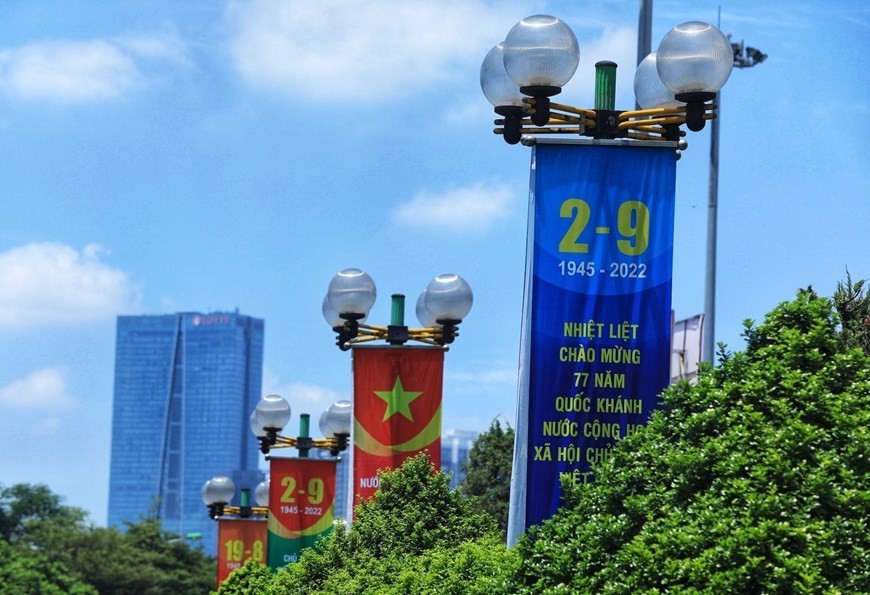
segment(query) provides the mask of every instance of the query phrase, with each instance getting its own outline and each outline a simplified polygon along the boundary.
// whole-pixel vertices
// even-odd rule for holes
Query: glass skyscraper
[[[442,433],[441,442],[441,463],[443,471],[451,475],[450,488],[456,488],[465,475],[462,465],[468,457],[470,451],[480,432],[464,430],[447,429]]]
[[[141,516],[158,516],[166,530],[179,534],[202,533],[202,548],[213,554],[216,548],[216,523],[209,518],[200,493],[203,484],[214,475],[228,475],[237,485],[236,502],[241,488],[250,488],[253,502],[253,489],[264,477],[258,466],[260,452],[249,426],[249,418],[261,395],[264,321],[234,312],[205,314],[194,313],[148,316],[119,316],[117,329],[108,524],[121,525],[124,520],[138,522]]]

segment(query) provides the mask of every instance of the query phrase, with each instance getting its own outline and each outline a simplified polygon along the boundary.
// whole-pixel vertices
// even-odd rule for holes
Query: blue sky
[[[340,269],[357,266],[372,274],[380,294],[369,321],[388,323],[390,293],[406,293],[411,326],[416,296],[437,273],[459,273],[472,285],[476,302],[446,358],[444,423],[447,428],[484,430],[496,416],[514,425],[527,207],[529,148],[508,145],[491,133],[494,114],[479,89],[478,68],[487,51],[521,18],[538,13],[555,14],[572,26],[581,46],[581,65],[559,100],[591,108],[595,61],[609,59],[618,62],[617,108],[632,109],[638,1],[597,0],[588,2],[371,0],[367,2],[247,0],[173,2],[5,0],[0,7],[0,484],[44,483],[102,523],[106,520],[116,315],[235,309],[266,320],[264,391],[284,394],[297,412],[320,413],[331,401],[351,397],[350,357],[337,349],[319,310],[329,279]],[[733,73],[722,95],[717,339],[739,351],[743,319],[757,319],[809,283],[828,296],[849,269],[854,279],[870,277],[866,238],[870,216],[870,169],[867,165],[870,5],[846,0],[760,3],[671,0],[654,2],[653,49],[672,26],[693,19],[715,23],[720,4],[722,30],[770,55],[762,65]],[[678,319],[703,311],[710,128],[691,135],[677,171],[673,304]]]

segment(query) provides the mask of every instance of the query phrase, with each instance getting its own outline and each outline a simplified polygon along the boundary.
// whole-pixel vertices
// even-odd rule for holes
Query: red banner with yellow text
[[[317,541],[333,530],[335,502],[336,459],[285,458],[272,457],[270,461],[270,479],[268,533],[268,564],[274,571],[298,560],[303,549],[316,545]]]
[[[353,353],[354,389],[354,428],[353,475],[354,505],[373,496],[379,485],[377,471],[399,467],[408,458],[426,450],[435,467],[440,469],[441,409],[444,353],[441,348],[419,347],[355,347]]]
[[[265,520],[257,519],[233,519],[221,518],[218,522],[218,548],[217,581],[218,586],[228,577],[230,573],[239,568],[249,559],[262,563],[266,563],[267,524]]]

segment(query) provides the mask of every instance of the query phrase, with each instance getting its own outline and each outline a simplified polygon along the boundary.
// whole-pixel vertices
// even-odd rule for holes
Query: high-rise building
[[[166,530],[179,534],[202,533],[202,547],[213,554],[216,548],[216,523],[209,518],[201,497],[201,486],[214,475],[229,475],[237,486],[237,501],[241,487],[253,489],[264,477],[258,466],[260,454],[248,422],[262,391],[264,321],[234,312],[209,314],[193,313],[147,316],[119,316],[117,328],[108,523],[120,526],[124,520],[137,522],[142,516],[158,516]]]
[[[450,488],[456,488],[465,474],[462,468],[462,463],[466,460],[473,445],[479,436],[480,432],[465,430],[447,429],[442,433],[441,442],[441,460],[442,470],[446,473],[451,474]]]
[[[335,495],[334,501],[335,505],[334,513],[336,518],[347,519],[349,515],[348,512],[349,508],[352,504],[349,500],[350,496],[348,492],[350,483],[350,477],[349,454],[347,450],[339,454],[336,466]],[[315,458],[335,458],[329,451],[317,449],[313,449],[308,455]]]

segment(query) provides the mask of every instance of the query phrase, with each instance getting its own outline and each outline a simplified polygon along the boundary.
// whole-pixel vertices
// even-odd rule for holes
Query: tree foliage
[[[56,592],[109,593],[119,595],[177,593],[203,593],[213,587],[216,574],[214,562],[201,551],[176,540],[176,536],[162,529],[159,521],[150,519],[128,524],[125,532],[113,528],[97,527],[87,522],[86,514],[80,509],[62,505],[60,497],[54,494],[45,486],[18,485],[0,489],[0,525],[3,539],[0,544],[12,554],[0,558],[0,575],[5,593],[7,579],[11,585],[23,581],[32,587],[39,580],[47,585],[21,591],[29,593],[53,593],[49,586],[66,580],[69,584]]]
[[[425,453],[411,458],[399,469],[380,473],[380,488],[371,500],[364,501],[356,507],[354,520],[349,531],[337,531],[323,543],[319,550],[308,550],[297,564],[289,566],[279,577],[278,584],[289,593],[349,593],[386,592],[395,587],[399,576],[415,564],[416,559],[433,550],[454,548],[465,542],[497,534],[495,523],[490,516],[474,511],[471,502],[456,490],[450,491],[448,477],[441,471],[436,472]]]
[[[0,537],[7,542],[13,543],[19,540],[24,532],[28,523],[34,521],[58,518],[64,516],[84,518],[83,511],[62,506],[61,497],[52,493],[48,487],[44,485],[17,484],[7,488],[0,487]]]
[[[524,564],[517,576],[517,592],[538,593],[870,593],[870,360],[866,352],[846,347],[832,301],[818,298],[812,291],[801,291],[793,302],[778,305],[758,327],[746,321],[747,351],[723,357],[720,367],[703,371],[696,386],[684,382],[664,391],[665,408],[655,414],[645,431],[621,441],[612,458],[598,469],[596,483],[566,488],[567,506],[517,545]]]
[[[259,572],[246,568],[240,569],[250,582],[237,581],[231,586],[221,587],[220,594],[251,592],[291,594],[311,593],[346,594],[376,593],[387,594],[422,593],[506,593],[509,579],[518,563],[515,556],[505,548],[494,520],[490,515],[475,510],[472,500],[449,488],[449,477],[433,468],[426,454],[409,459],[401,468],[380,473],[380,488],[373,498],[356,506],[355,519],[347,531],[337,530],[323,540],[316,549],[305,550],[298,563],[290,565],[277,574],[266,590],[255,591],[254,582],[260,580]],[[230,578],[236,580],[237,570]]]
[[[866,353],[870,353],[870,294],[864,286],[865,280],[853,281],[847,271],[847,279],[843,282],[839,282],[833,297],[834,304],[840,317],[841,329],[841,339],[845,348],[855,347],[860,348]]]
[[[401,468],[380,474],[381,487],[374,497],[358,506],[349,530],[337,530],[276,575],[250,562],[223,583],[218,594],[345,594],[660,593],[869,593],[870,585],[870,299],[863,283],[846,280],[831,299],[822,299],[810,288],[775,308],[760,325],[745,322],[746,351],[733,354],[721,350],[719,367],[704,367],[696,384],[681,383],[664,391],[665,409],[655,412],[647,428],[621,441],[597,471],[594,484],[564,485],[565,503],[558,513],[507,550],[500,530],[510,458],[514,433],[495,422],[472,449],[461,490],[450,491],[448,476],[435,471],[425,454],[408,460]],[[202,593],[214,585],[214,563],[182,543],[175,543],[155,519],[129,525],[126,532],[87,525],[83,511],[65,506],[45,486],[0,487],[0,585],[7,594]]]
[[[263,594],[269,592],[274,576],[269,567],[256,561],[248,559],[242,567],[235,570],[220,584],[218,592],[212,591],[221,595],[240,595]]]
[[[465,474],[460,483],[460,489],[464,494],[474,497],[474,507],[493,516],[503,534],[506,534],[509,507],[510,485],[515,431],[508,425],[504,430],[496,418],[487,431],[480,435],[473,445],[466,460],[461,464]]]
[[[4,540],[0,540],[0,591],[6,595],[31,595],[35,594],[48,595],[98,595],[98,590],[74,577],[64,565],[51,562],[39,555],[26,555]]]

